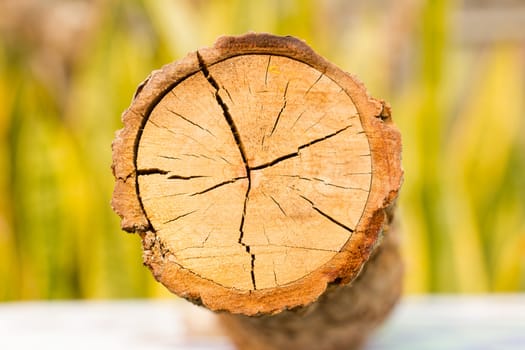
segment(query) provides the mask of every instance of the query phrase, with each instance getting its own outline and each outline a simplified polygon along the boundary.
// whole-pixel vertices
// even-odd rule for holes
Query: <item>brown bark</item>
[[[139,233],[142,238],[145,262],[156,278],[175,294],[214,310],[247,315],[228,318],[227,322],[237,335],[257,328],[261,335],[237,338],[238,344],[260,338],[259,344],[273,342],[277,349],[286,346],[306,348],[308,335],[294,336],[303,326],[316,328],[325,317],[337,318],[339,314],[328,310],[345,307],[335,328],[323,327],[330,339],[319,343],[327,349],[350,343],[339,329],[362,313],[365,317],[355,330],[367,328],[382,318],[398,296],[400,278],[395,245],[391,242],[377,250],[375,259],[367,261],[386,233],[388,215],[401,185],[400,136],[392,123],[388,105],[370,97],[361,83],[315,53],[301,41],[290,37],[278,37],[266,34],[250,34],[238,37],[222,37],[213,47],[200,50],[153,73],[139,88],[130,107],[123,114],[124,127],[113,142],[113,169],[116,181],[112,205],[121,218],[123,230]],[[388,270],[384,268],[384,260],[393,262]],[[366,263],[367,271],[356,280]]]

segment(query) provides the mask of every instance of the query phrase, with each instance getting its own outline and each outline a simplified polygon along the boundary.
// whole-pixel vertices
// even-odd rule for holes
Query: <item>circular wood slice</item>
[[[329,283],[348,283],[356,277],[377,242],[386,219],[385,210],[395,199],[401,183],[400,137],[390,120],[389,107],[370,97],[360,82],[316,54],[305,44],[297,39],[263,34],[249,34],[244,36],[220,38],[212,48],[202,49],[153,73],[139,88],[130,107],[123,115],[124,126],[113,143],[113,170],[117,179],[112,206],[122,218],[123,230],[142,233],[145,262],[158,280],[174,293],[212,309],[249,315],[271,313],[310,303],[323,293]]]

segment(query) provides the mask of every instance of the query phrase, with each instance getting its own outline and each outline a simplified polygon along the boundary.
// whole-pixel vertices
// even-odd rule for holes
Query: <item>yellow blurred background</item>
[[[113,186],[110,145],[115,131],[121,127],[120,114],[129,104],[136,86],[153,70],[202,46],[210,46],[219,35],[255,31],[298,36],[329,60],[359,77],[373,96],[389,101],[393,108],[393,118],[403,134],[405,181],[399,205],[400,222],[403,230],[403,252],[406,263],[405,293],[442,293],[515,292],[525,290],[525,0],[416,1],[275,0],[263,1],[233,0],[149,0],[105,1],[9,0],[0,3],[0,301],[35,299],[157,297],[169,295],[141,264],[141,250],[138,237],[120,232],[119,220],[109,206]]]

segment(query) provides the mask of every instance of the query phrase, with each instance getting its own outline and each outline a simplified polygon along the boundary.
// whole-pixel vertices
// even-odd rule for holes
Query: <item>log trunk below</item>
[[[362,336],[386,315],[399,295],[401,277],[396,245],[388,228],[394,203],[402,181],[400,135],[390,119],[390,108],[383,102],[371,98],[361,83],[321,57],[298,39],[261,34],[248,34],[243,36],[220,38],[213,47],[199,50],[152,73],[138,89],[130,107],[123,114],[124,127],[113,142],[113,170],[116,182],[112,205],[120,216],[123,230],[141,234],[144,251],[144,261],[156,278],[175,294],[215,311],[239,314],[225,317],[236,343],[247,348],[270,348],[335,349],[360,343]]]

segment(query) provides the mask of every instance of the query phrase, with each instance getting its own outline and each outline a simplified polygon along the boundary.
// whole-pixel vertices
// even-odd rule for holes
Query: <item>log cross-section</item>
[[[385,210],[393,203],[401,182],[399,134],[391,123],[388,106],[369,97],[361,83],[323,59],[297,39],[260,34],[251,34],[240,37],[223,37],[211,48],[200,50],[153,73],[139,88],[131,106],[123,115],[124,127],[115,140],[113,169],[117,180],[113,201],[114,208],[121,215],[123,229],[140,233],[143,240],[145,262],[158,280],[175,293],[214,310],[226,310],[247,315],[273,313],[310,303],[322,294],[329,283],[347,283],[355,278],[379,241],[386,218]]]

